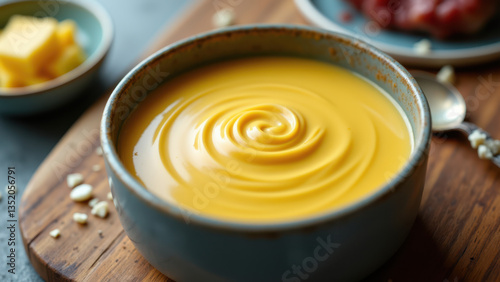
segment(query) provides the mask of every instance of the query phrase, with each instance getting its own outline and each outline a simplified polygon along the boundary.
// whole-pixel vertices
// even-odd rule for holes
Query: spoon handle
[[[478,148],[478,154],[480,158],[489,159],[497,166],[500,167],[500,154],[498,146],[498,140],[494,140],[489,133],[485,131],[476,125],[472,123],[468,122],[463,122],[456,128],[464,133],[468,137],[475,132],[478,132],[485,135],[486,137],[484,141],[489,140],[486,142],[491,142],[492,149],[488,145],[487,149],[491,154],[488,158],[487,154],[481,154],[480,149],[475,145],[473,140],[469,139],[473,148]],[[492,143],[497,141],[495,149],[495,144]],[[484,142],[480,142],[481,144]]]
[[[500,167],[500,155],[497,155],[495,156],[490,160],[497,166]]]
[[[485,133],[489,138],[491,136],[486,132],[476,125],[472,123],[463,121],[457,128],[458,129],[464,133],[467,137],[475,131],[478,130]]]

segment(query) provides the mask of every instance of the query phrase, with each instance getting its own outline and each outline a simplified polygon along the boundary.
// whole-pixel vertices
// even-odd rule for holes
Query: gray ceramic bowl
[[[50,110],[62,105],[76,98],[94,78],[110,48],[113,37],[113,31],[110,16],[100,4],[93,0],[86,0],[70,1],[62,0],[38,1],[33,0],[29,1],[18,1],[10,2],[0,5],[0,29],[6,25],[12,15],[23,15],[41,17],[53,17],[60,21],[67,19],[71,19],[75,21],[78,27],[77,39],[87,53],[87,60],[72,71],[54,79],[37,85],[17,88],[0,88],[0,114],[15,115],[23,115],[34,114]]]
[[[117,86],[106,105],[101,126],[101,139],[105,154],[106,168],[119,217],[126,233],[137,248],[152,265],[169,277],[178,281],[303,281],[344,281],[361,279],[376,269],[392,256],[405,239],[416,217],[424,184],[430,136],[430,112],[424,96],[415,81],[401,65],[373,47],[350,37],[313,28],[293,26],[246,26],[217,31],[193,37],[166,47],[138,65]],[[162,82],[177,74],[206,63],[242,56],[257,56],[267,54],[298,56],[329,62],[357,72],[386,90],[401,106],[408,117],[414,137],[415,148],[404,168],[392,181],[349,207],[294,222],[257,224],[224,221],[189,213],[170,203],[165,202],[146,190],[125,168],[118,157],[115,146],[122,123],[133,109],[154,87],[152,81]]]

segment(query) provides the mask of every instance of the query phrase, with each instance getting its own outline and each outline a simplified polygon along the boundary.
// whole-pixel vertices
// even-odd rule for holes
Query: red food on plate
[[[469,34],[473,34],[481,30],[495,15],[500,5],[500,1],[496,0],[345,0],[351,3],[368,17],[375,21],[383,28],[392,28],[407,31],[425,32],[439,38],[447,38],[458,35]]]
[[[340,15],[340,17],[339,17],[342,22],[347,23],[351,21],[352,21],[353,17],[353,16],[350,12],[346,11],[343,11]]]

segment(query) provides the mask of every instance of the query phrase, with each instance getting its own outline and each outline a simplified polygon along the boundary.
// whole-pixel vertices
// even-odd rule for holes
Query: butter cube
[[[85,54],[83,50],[78,45],[74,44],[73,45],[67,46],[62,52],[59,57],[56,58],[54,62],[47,66],[47,73],[54,77],[58,77],[72,70],[77,67],[85,61]]]
[[[2,67],[0,67],[0,87],[10,88],[17,87],[22,87],[39,84],[47,81],[52,78],[45,76],[32,76],[27,74],[22,77],[14,74]]]
[[[0,63],[15,76],[23,77],[27,75],[34,77],[43,67],[46,63],[50,61],[57,55],[59,48],[58,39],[56,35],[58,24],[57,20],[50,18],[38,18],[16,15],[11,18],[6,27],[0,36]]]
[[[24,84],[24,86],[37,86],[37,85],[50,80],[54,78],[44,74],[40,74],[42,75],[32,76],[33,77],[28,76],[23,80]]]
[[[74,45],[76,43],[75,38],[77,27],[75,22],[71,20],[65,20],[61,22],[60,22],[58,27],[57,30],[57,36],[60,43],[64,46]]]
[[[17,80],[15,75],[14,75],[3,67],[0,67],[0,87],[6,87],[4,88],[15,87],[21,87],[25,85],[21,82],[22,81]]]

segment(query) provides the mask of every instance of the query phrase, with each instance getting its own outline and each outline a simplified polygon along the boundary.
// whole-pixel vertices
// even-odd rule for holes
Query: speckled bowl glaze
[[[28,1],[14,1],[0,5],[0,30],[6,25],[12,15],[23,15],[39,17],[52,17],[60,21],[67,19],[71,19],[75,21],[78,27],[77,39],[87,54],[87,59],[80,66],[65,74],[52,80],[32,86],[16,88],[0,88],[0,114],[19,116],[35,114],[54,109],[74,99],[81,94],[87,85],[91,83],[108,52],[113,38],[113,29],[110,16],[100,4],[93,0],[77,0],[73,1],[61,0],[38,1],[32,0]]]
[[[101,140],[105,155],[106,168],[116,208],[125,231],[136,247],[150,263],[167,276],[178,281],[319,281],[348,281],[361,279],[376,269],[392,256],[405,239],[416,217],[424,184],[431,128],[429,108],[423,94],[410,74],[398,63],[373,47],[348,36],[307,27],[263,25],[235,27],[199,35],[166,47],[139,64],[121,81],[112,94],[104,111],[101,128]],[[415,146],[409,160],[396,177],[373,193],[350,206],[302,220],[261,224],[224,221],[190,213],[173,204],[163,201],[144,188],[125,168],[118,157],[115,146],[122,123],[137,104],[160,83],[180,73],[207,63],[243,56],[257,56],[270,54],[297,56],[319,60],[342,66],[360,74],[387,91],[401,106],[410,121]]]

